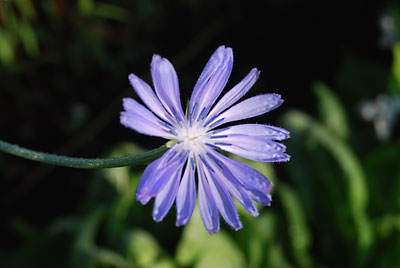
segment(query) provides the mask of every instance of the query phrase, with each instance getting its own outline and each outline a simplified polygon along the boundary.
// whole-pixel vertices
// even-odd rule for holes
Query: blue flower
[[[201,74],[193,90],[186,116],[182,109],[177,75],[173,66],[167,59],[154,54],[151,64],[151,73],[155,91],[145,82],[133,74],[128,77],[131,84],[147,108],[131,98],[122,99],[124,108],[120,120],[123,125],[143,134],[171,139],[171,148],[161,157],[147,166],[137,188],[136,199],[144,205],[155,196],[153,219],[158,222],[163,220],[175,201],[177,212],[176,226],[181,226],[188,222],[193,212],[196,201],[196,173],[200,214],[205,227],[209,233],[218,233],[220,224],[219,213],[227,223],[236,230],[242,228],[232,196],[253,216],[257,216],[258,212],[253,201],[265,205],[270,205],[271,199],[270,192],[273,185],[265,176],[251,167],[223,155],[216,150],[223,150],[251,160],[267,162],[275,162],[288,161],[290,157],[285,152],[286,146],[277,142],[289,138],[289,132],[281,128],[260,124],[241,124],[215,129],[228,123],[257,116],[269,112],[282,104],[281,96],[277,94],[265,94],[252,97],[235,104],[241,98],[245,95],[258,79],[260,72],[255,68],[241,81],[216,102],[227,82],[233,66],[233,55],[231,47],[220,46],[212,55]]]

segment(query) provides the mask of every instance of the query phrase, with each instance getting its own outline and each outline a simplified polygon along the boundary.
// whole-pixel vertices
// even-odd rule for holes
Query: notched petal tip
[[[140,202],[143,205],[147,204],[151,198],[151,196],[149,196],[149,195],[146,191],[142,191],[137,193],[136,192],[135,198],[136,196],[136,200]]]
[[[233,225],[229,225],[236,231],[237,231],[243,228],[243,225],[241,221],[240,220],[238,221]]]
[[[219,230],[219,225],[218,228],[213,229],[209,230],[207,230],[210,235],[213,235],[219,233],[220,229]]]
[[[132,73],[128,75],[128,80],[130,80],[130,81],[135,79],[138,77]]]
[[[176,225],[177,227],[185,225],[188,223],[191,217],[185,217],[185,218],[179,215],[177,216]]]

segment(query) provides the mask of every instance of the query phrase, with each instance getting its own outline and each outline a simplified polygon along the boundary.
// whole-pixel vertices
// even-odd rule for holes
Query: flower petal
[[[214,154],[216,154],[215,150],[210,150],[207,153],[208,162],[215,172],[221,181],[229,191],[239,202],[252,216],[258,216],[259,214],[247,191],[245,189],[240,183],[226,166],[220,161],[217,158]]]
[[[237,210],[231,196],[226,188],[224,184],[220,183],[220,178],[216,176],[215,172],[212,168],[207,168],[203,166],[204,171],[210,187],[211,194],[212,194],[217,207],[221,215],[230,226],[236,230],[242,229],[242,224],[238,216]],[[203,163],[199,163],[199,166],[206,165],[204,166],[210,167],[210,163],[204,162],[206,161],[202,156]]]
[[[168,124],[165,123],[159,119],[151,112],[132,98],[123,98],[123,104],[125,111],[121,113],[120,120],[121,124],[127,127],[131,128],[140,133],[148,135],[161,137],[168,138],[174,138],[175,136],[170,128],[168,128]]]
[[[283,101],[280,95],[276,94],[263,94],[245,100],[235,105],[215,118],[208,126],[210,128],[214,128],[222,124],[230,122],[249,118],[257,116],[263,114],[272,110],[276,108],[281,105]]]
[[[216,104],[207,117],[206,122],[210,120],[219,114],[223,111],[228,108],[247,93],[257,80],[259,76],[260,72],[254,67],[247,76],[240,82],[225,94],[217,104]]]
[[[209,184],[205,176],[203,167],[197,164],[199,190],[198,189],[200,214],[204,225],[207,231],[211,234],[218,233],[219,229],[219,217],[218,210],[215,203],[213,196],[211,192]],[[199,161],[196,162],[199,163]]]
[[[245,189],[246,189],[253,200],[263,205],[270,205],[271,199],[270,192],[273,185],[270,180],[258,171],[242,163],[225,156],[219,153],[214,151],[213,154],[216,158],[218,160],[228,169]]]
[[[177,169],[182,166],[187,157],[188,156],[179,151],[179,147],[176,145],[169,150],[161,157],[148,165],[141,177],[139,184],[136,190],[136,199],[142,203],[142,204],[146,204],[150,199],[158,194],[163,188]]]
[[[191,98],[190,107],[191,107],[190,114],[190,120],[203,120],[208,113],[211,107],[222,91],[226,84],[232,71],[233,63],[233,53],[231,48],[219,47],[211,57],[197,82],[196,86]]]
[[[209,79],[214,72],[220,67],[223,62],[223,61],[225,54],[225,46],[219,46],[215,51],[210,58],[204,68],[197,82],[196,83],[191,96],[190,101],[190,109],[192,112],[194,104],[195,103],[197,103],[200,98],[204,85]]]
[[[153,217],[154,221],[159,222],[164,218],[170,209],[174,201],[178,190],[179,184],[180,179],[182,174],[183,163],[178,169],[174,171],[174,175],[171,176],[169,180],[159,193],[156,196],[153,211]]]
[[[217,136],[217,138],[211,139],[212,142],[210,144],[219,148],[226,151],[233,153],[245,158],[256,161],[271,162],[277,162],[288,161],[290,157],[284,153],[286,148],[283,144],[266,139],[261,136],[231,135],[225,135],[223,136]]]
[[[171,117],[164,108],[160,101],[156,95],[151,87],[144,81],[135,75],[134,74],[130,74],[128,78],[132,86],[137,94],[146,105],[149,109],[162,119],[170,124],[173,124],[173,120]]]
[[[236,125],[228,127],[223,129],[219,129],[214,131],[215,135],[211,136],[211,138],[219,136],[228,135],[236,135],[257,136],[261,136],[266,139],[275,140],[284,140],[289,138],[290,134],[287,130],[278,127],[266,125],[258,124],[239,124],[241,125]]]
[[[180,98],[178,78],[174,68],[170,62],[166,58],[162,58],[158,55],[154,55],[152,60],[151,67],[151,73],[156,93],[161,102],[165,108],[170,114],[174,118],[179,122],[184,120],[184,115],[182,109]]]
[[[185,225],[189,220],[193,212],[196,202],[196,195],[195,174],[194,159],[191,157],[189,157],[182,179],[180,183],[178,192],[176,198],[177,216],[176,225],[178,226]]]

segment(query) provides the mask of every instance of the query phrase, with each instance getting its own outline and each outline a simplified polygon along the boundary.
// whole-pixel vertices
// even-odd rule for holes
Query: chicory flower
[[[178,79],[175,69],[167,59],[154,55],[151,64],[151,73],[155,91],[145,82],[133,74],[129,75],[129,80],[134,89],[147,108],[132,98],[123,98],[123,110],[120,120],[123,125],[143,134],[161,137],[171,140],[171,147],[164,155],[147,166],[137,188],[136,199],[144,205],[155,196],[153,218],[156,222],[163,220],[175,201],[177,212],[176,226],[187,224],[192,214],[196,203],[196,187],[198,196],[200,213],[205,227],[209,233],[219,232],[220,220],[219,213],[234,230],[242,228],[232,196],[253,216],[257,216],[258,212],[253,201],[265,205],[270,205],[272,184],[263,174],[248,166],[223,155],[219,151],[226,151],[251,160],[267,162],[275,162],[288,161],[290,157],[285,152],[286,147],[278,141],[289,138],[289,132],[279,127],[260,124],[240,124],[217,128],[228,123],[261,115],[270,111],[281,105],[283,101],[279,94],[264,94],[252,97],[234,104],[245,95],[258,79],[260,72],[255,68],[240,82],[217,101],[229,78],[233,64],[232,48],[221,46],[212,55],[201,74],[192,93],[186,114],[182,111]]]

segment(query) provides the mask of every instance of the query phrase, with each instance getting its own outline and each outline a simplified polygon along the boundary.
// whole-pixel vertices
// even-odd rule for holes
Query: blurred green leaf
[[[384,213],[397,212],[400,208],[400,167],[398,159],[400,154],[400,140],[393,142],[379,148],[369,154],[365,161],[366,172],[369,178],[371,192],[373,196],[385,196],[385,198],[377,198],[372,204],[374,213],[382,217]],[[382,180],[382,178],[392,178],[389,180]]]
[[[129,233],[126,237],[128,239],[127,244],[127,259],[130,261],[128,262],[136,265],[134,266],[143,267],[153,267],[158,261],[161,255],[162,251],[156,239],[149,233],[145,231],[141,230],[136,230]]]
[[[80,229],[79,233],[77,234],[71,258],[71,267],[81,268],[95,267],[96,262],[95,258],[96,246],[95,248],[96,235],[98,231],[100,223],[104,215],[105,210],[101,208],[98,208],[88,215],[84,220]]]
[[[367,216],[366,211],[368,199],[368,193],[365,176],[360,162],[348,146],[338,137],[332,134],[330,130],[302,112],[293,110],[284,115],[284,121],[289,130],[296,132],[305,132],[322,145],[329,152],[330,152],[339,165],[344,175],[348,189],[348,196],[349,204],[354,223],[358,241],[358,264],[363,263],[373,242],[373,235],[370,223]]]
[[[217,235],[210,235],[203,226],[198,207],[196,207],[191,219],[185,227],[180,241],[177,248],[176,255],[176,259],[179,265],[184,266],[190,266],[198,268],[207,268],[214,267],[225,268],[223,267],[232,268],[239,268],[244,267],[245,261],[243,254],[237,247],[231,237],[222,230]]]
[[[290,238],[293,255],[294,256],[299,267],[312,267],[311,263],[311,259],[309,253],[309,249],[311,242],[311,236],[310,231],[307,225],[306,217],[300,201],[293,190],[287,185],[282,182],[280,182],[277,187],[280,199],[285,212],[287,218],[288,228],[288,234]]]
[[[36,18],[36,11],[32,1],[28,0],[13,0],[13,1],[17,6],[22,16],[26,19],[31,20]]]
[[[320,83],[316,83],[313,88],[315,93],[318,98],[318,108],[322,123],[334,133],[343,139],[347,138],[349,134],[347,119],[345,110],[339,99],[336,96],[331,89],[330,89],[324,84]]]
[[[78,3],[78,8],[79,12],[83,15],[87,15],[91,13],[93,11],[94,7],[94,1],[92,0],[79,0]]]
[[[122,233],[127,219],[128,214],[134,202],[135,193],[137,184],[141,176],[141,172],[131,172],[128,167],[105,169],[102,171],[105,177],[116,189],[119,194],[110,208],[107,227],[107,233],[109,241],[116,241],[119,237],[118,235]],[[133,143],[122,143],[116,146],[109,156],[112,157],[117,157],[125,155],[136,154],[143,152],[145,150]]]
[[[21,21],[18,26],[19,32],[19,37],[21,41],[24,48],[28,55],[33,56],[35,56],[39,54],[39,48],[37,40],[36,35],[29,23]]]
[[[12,41],[10,37],[6,32],[1,29],[0,30],[0,60],[3,64],[7,65],[11,63],[13,61],[14,57],[14,50]]]
[[[135,266],[130,265],[121,255],[111,250],[98,248],[94,252],[94,258],[98,264],[106,266],[106,267],[109,266],[117,268],[132,268]]]
[[[392,50],[393,56],[392,71],[394,76],[396,80],[398,85],[400,85],[400,42],[399,42],[394,45]]]
[[[123,22],[127,20],[129,16],[128,15],[128,11],[125,9],[121,7],[115,5],[103,3],[99,3],[95,8],[93,12],[93,15],[104,18],[108,19],[112,19],[114,20]]]

